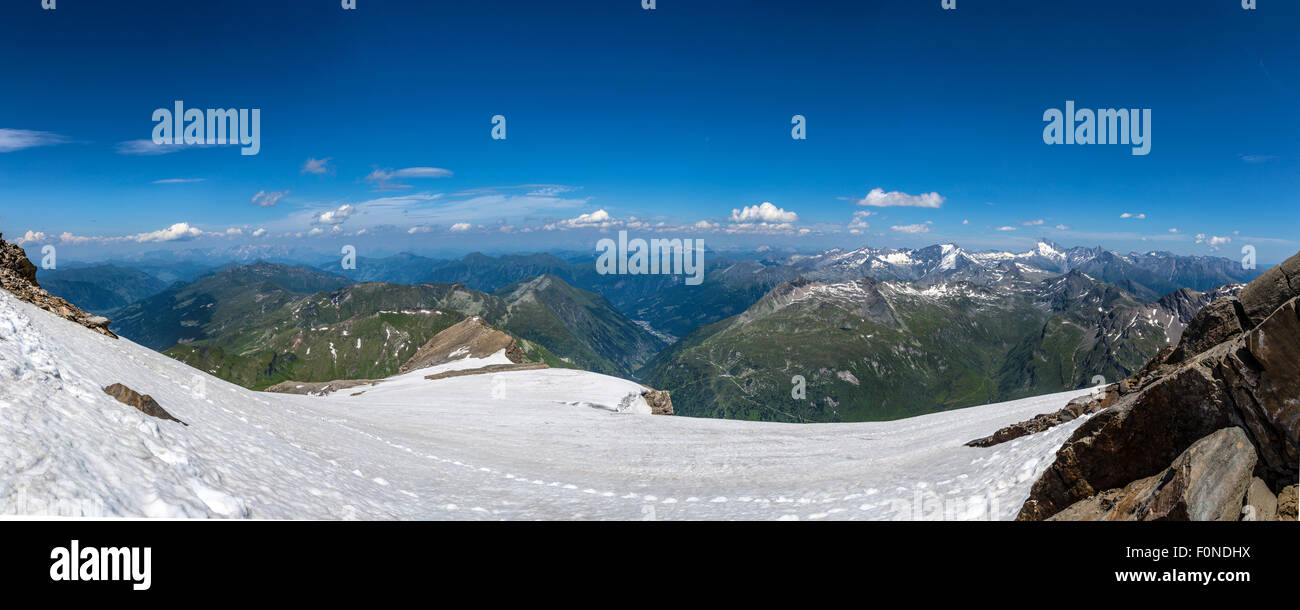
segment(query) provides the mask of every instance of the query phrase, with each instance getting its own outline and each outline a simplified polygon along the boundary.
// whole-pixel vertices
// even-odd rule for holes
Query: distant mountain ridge
[[[1111,381],[1132,374],[1160,349],[1175,342],[1196,311],[1220,295],[1236,293],[1240,285],[1205,293],[1184,289],[1159,303],[1150,303],[1122,289],[1077,271],[1041,279],[1027,279],[1019,274],[1004,275],[991,285],[959,281],[812,280],[804,277],[780,285],[742,313],[701,328],[659,355],[641,373],[647,384],[672,390],[679,415],[811,422],[874,420],[895,418],[1088,386],[1097,376]]]
[[[37,276],[43,287],[51,293],[78,305],[89,312],[104,315],[114,310],[159,293],[168,286],[164,281],[137,269],[109,264],[48,270],[38,270]]]
[[[391,375],[430,337],[467,317],[478,316],[519,338],[522,349],[533,359],[553,366],[581,368],[628,377],[663,347],[664,342],[622,315],[602,297],[571,286],[549,274],[504,288],[495,295],[473,290],[460,283],[407,285],[383,283],[350,283],[346,278],[306,267],[292,267],[261,262],[253,265],[224,268],[189,284],[180,284],[120,311],[113,328],[128,338],[246,387],[262,388],[285,380],[310,381],[375,378]]]

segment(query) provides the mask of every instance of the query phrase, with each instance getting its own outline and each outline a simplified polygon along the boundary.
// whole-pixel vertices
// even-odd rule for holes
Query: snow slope
[[[856,519],[1011,518],[1060,444],[1082,420],[990,449],[966,448],[962,443],[1033,415],[1057,409],[1078,391],[881,423],[800,425],[650,416],[635,382],[560,368],[424,380],[431,368],[323,397],[252,392],[217,379],[124,339],[112,340],[37,309],[0,290],[0,515],[19,515],[369,519]],[[190,427],[151,418],[112,399],[100,389],[116,381],[149,395]]]

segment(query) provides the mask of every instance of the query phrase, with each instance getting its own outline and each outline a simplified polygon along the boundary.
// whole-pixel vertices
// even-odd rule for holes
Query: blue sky
[[[918,246],[949,241],[971,248],[1020,248],[1042,235],[1062,244],[1239,257],[1241,245],[1256,245],[1261,262],[1276,262],[1300,249],[1300,41],[1300,2],[1264,0],[1248,12],[1236,0],[1063,2],[959,0],[956,11],[941,10],[939,0],[823,2],[660,0],[651,12],[637,0],[407,2],[359,0],[357,11],[343,11],[337,1],[113,2],[62,0],[49,12],[36,0],[16,0],[0,6],[0,83],[0,231],[28,247],[56,243],[65,257],[104,256],[143,249],[272,245],[328,251],[354,243],[365,256],[400,251],[587,249],[606,231],[697,237],[716,247]],[[186,147],[163,154],[129,154],[150,149],[153,111],[177,100],[198,108],[260,108],[261,153],[245,157],[234,147]],[[1121,145],[1049,146],[1043,142],[1043,112],[1068,100],[1083,108],[1149,108],[1152,112],[1151,154],[1138,157]],[[807,117],[807,140],[791,139],[791,116]],[[492,115],[507,117],[507,139],[491,139]]]

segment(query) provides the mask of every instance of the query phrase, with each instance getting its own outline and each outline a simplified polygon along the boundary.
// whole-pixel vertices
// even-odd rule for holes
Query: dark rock
[[[106,387],[102,390],[122,403],[135,408],[149,416],[165,420],[178,422],[185,426],[189,425],[174,417],[165,410],[149,395],[142,395],[119,382]]]
[[[1224,297],[1211,303],[1197,313],[1184,332],[1178,345],[1164,362],[1171,364],[1183,362],[1219,344],[1229,340],[1246,331],[1242,327],[1242,318],[1239,314],[1241,306],[1236,297]]]
[[[1229,427],[1196,441],[1164,470],[1153,476],[1133,481],[1121,489],[1108,490],[1074,504],[1053,516],[1049,520],[1164,521],[1236,521],[1240,519],[1244,500],[1252,481],[1251,474],[1256,462],[1256,456],[1249,439],[1240,427]]]
[[[991,435],[970,441],[965,445],[972,447],[989,447],[1022,437],[1044,431],[1058,425],[1072,421],[1083,415],[1094,413],[1110,406],[1119,395],[1116,386],[1111,385],[1096,393],[1076,398],[1068,402],[1065,407],[1053,413],[1037,415],[1030,419],[1001,428]]]
[[[1243,289],[1239,296],[1244,315],[1251,324],[1258,325],[1282,304],[1300,295],[1300,253],[1267,270]]]
[[[28,259],[24,250],[17,245],[4,242],[0,233],[0,268],[9,270],[17,279],[33,285],[37,285],[36,275],[37,267]]]
[[[1274,489],[1296,481],[1300,452],[1300,314],[1293,298],[1249,331],[1145,380],[1128,380],[1119,387],[1131,389],[1112,406],[1085,422],[1059,450],[1055,461],[1034,484],[1017,520],[1038,520],[1046,518],[1083,499],[1157,473],[1195,441],[1228,425],[1242,427],[1259,454],[1259,476]]]
[[[1292,299],[1234,345],[1219,362],[1216,373],[1222,380],[1239,418],[1255,441],[1262,463],[1263,478],[1275,489],[1296,481],[1300,462],[1300,299]]]

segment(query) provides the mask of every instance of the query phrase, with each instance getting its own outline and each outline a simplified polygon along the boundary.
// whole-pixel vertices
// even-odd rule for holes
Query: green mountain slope
[[[864,279],[848,282],[791,281],[776,288],[744,313],[697,330],[649,363],[643,375],[649,386],[671,390],[678,415],[804,422],[884,420],[1086,386],[1096,374],[1113,380],[1139,368],[1187,322],[1158,304],[1143,303],[1121,290],[1074,272],[1050,280],[984,287],[962,282],[927,286]],[[806,394],[797,397],[795,376],[802,377]]]
[[[63,298],[87,311],[101,315],[161,292],[168,286],[156,277],[137,269],[108,264],[53,270],[38,270],[38,280],[43,287],[52,294]]]

